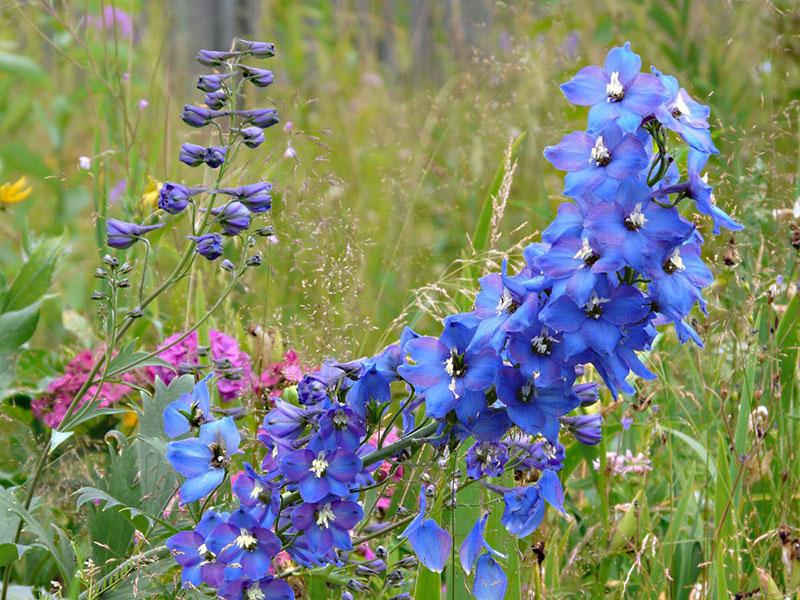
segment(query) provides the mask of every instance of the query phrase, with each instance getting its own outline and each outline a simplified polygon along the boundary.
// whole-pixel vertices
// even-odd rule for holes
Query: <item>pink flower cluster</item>
[[[46,393],[32,401],[31,408],[35,416],[47,426],[53,428],[60,425],[72,400],[84,384],[96,358],[100,355],[101,350],[94,356],[90,350],[84,350],[72,359],[66,367],[63,375],[55,379],[48,385]],[[122,384],[105,383],[100,389],[98,397],[100,407],[106,407],[119,401],[130,392],[130,388]],[[79,407],[94,396],[97,391],[97,386],[91,386],[80,400]],[[128,373],[123,376],[122,380],[131,382],[135,381],[135,374]]]
[[[249,356],[239,348],[238,342],[234,338],[212,329],[209,333],[210,346],[207,357],[201,356],[197,332],[193,332],[180,342],[174,343],[184,335],[179,332],[168,337],[160,347],[164,349],[158,356],[174,367],[175,371],[165,367],[149,367],[148,372],[152,381],[157,376],[168,385],[177,374],[194,373],[201,364],[201,359],[206,358],[203,364],[210,364],[214,371],[220,396],[223,401],[230,401],[242,395],[252,384],[253,375]]]
[[[289,350],[284,355],[282,360],[277,362],[271,363],[266,366],[257,383],[258,392],[266,393],[272,399],[280,397],[284,388],[299,383],[303,376],[305,371],[304,367],[300,362],[298,355],[294,350]]]

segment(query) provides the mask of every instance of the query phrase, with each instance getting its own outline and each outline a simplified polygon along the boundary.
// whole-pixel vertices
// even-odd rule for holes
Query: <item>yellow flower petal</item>
[[[151,210],[156,210],[160,188],[162,184],[156,180],[152,176],[148,176],[148,182],[141,198],[141,203],[143,208]]]
[[[0,204],[15,204],[21,202],[31,195],[33,190],[28,184],[27,177],[23,176],[13,183],[7,183],[0,185]]]

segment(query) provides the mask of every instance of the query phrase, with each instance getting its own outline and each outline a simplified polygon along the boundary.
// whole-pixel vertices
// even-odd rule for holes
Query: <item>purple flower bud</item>
[[[581,443],[587,445],[596,445],[602,440],[602,425],[603,419],[600,413],[586,415],[579,415],[571,417],[560,417],[561,423],[566,426],[568,430],[572,432],[576,439]]]
[[[231,272],[235,270],[235,265],[229,260],[228,259],[224,259],[220,265],[221,268],[226,271]]]
[[[161,186],[159,193],[158,206],[167,213],[175,215],[186,209],[193,196],[204,191],[202,188],[190,189],[183,185],[177,183],[167,182]]]
[[[225,61],[240,54],[239,52],[214,51],[212,50],[200,50],[196,56],[196,61],[205,66],[213,67],[222,65]]]
[[[634,419],[632,415],[628,414],[627,414],[622,417],[621,422],[622,427],[624,431],[627,431],[633,423]]]
[[[181,117],[185,123],[193,127],[198,128],[206,126],[214,119],[227,114],[221,112],[209,109],[205,107],[192,105],[185,105]]]
[[[580,398],[582,406],[589,406],[595,404],[599,399],[599,385],[595,382],[589,382],[573,385],[573,392]]]
[[[250,212],[242,203],[234,201],[229,203],[225,206],[212,209],[211,211],[223,229],[223,234],[231,236],[236,235],[249,227],[251,218]]]
[[[163,227],[164,223],[159,223],[154,225],[144,226],[109,218],[106,223],[107,243],[109,246],[117,249],[125,249],[130,247],[146,233],[153,230]]]
[[[195,167],[204,163],[211,168],[217,168],[223,164],[225,159],[226,151],[226,147],[204,147],[199,145],[188,143],[182,144],[179,157],[180,161],[190,166]]]
[[[240,43],[244,52],[256,58],[266,58],[273,57],[276,51],[274,43],[240,40]]]
[[[272,197],[271,198],[272,184],[268,182],[262,182],[233,188],[221,188],[215,191],[219,193],[231,196],[246,206],[252,213],[260,213],[268,211],[271,207]]]
[[[222,237],[218,234],[214,233],[210,233],[199,236],[188,236],[188,238],[196,242],[196,252],[210,261],[217,260],[223,253]]]
[[[280,122],[276,109],[272,108],[268,108],[266,109],[253,109],[236,111],[235,114],[242,117],[244,122],[263,129],[274,125]]]
[[[221,89],[223,81],[233,75],[232,73],[223,73],[219,74],[210,74],[202,75],[198,78],[196,86],[199,90],[206,92],[215,92]]]
[[[239,130],[242,137],[242,140],[245,145],[251,148],[256,148],[264,141],[265,137],[262,129],[255,127],[246,127]]]
[[[238,67],[242,72],[243,78],[257,87],[266,87],[272,84],[274,80],[274,76],[272,70],[258,68],[245,65],[238,65]]]
[[[211,109],[216,110],[220,110],[224,107],[228,97],[226,90],[220,88],[220,90],[208,93],[204,96],[204,103]]]

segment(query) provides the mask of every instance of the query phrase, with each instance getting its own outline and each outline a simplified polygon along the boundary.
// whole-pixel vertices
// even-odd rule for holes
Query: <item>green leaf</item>
[[[28,260],[24,263],[10,287],[3,302],[3,312],[15,311],[31,305],[40,300],[50,287],[51,280],[57,259],[63,254],[65,242],[63,237],[46,239],[39,243],[33,251]]]
[[[695,439],[683,432],[665,427],[658,427],[663,431],[671,434],[683,440],[691,449],[695,451],[700,458],[703,465],[707,467],[713,479],[716,479],[717,475],[717,469],[714,463],[709,460],[708,453],[705,447]]]
[[[32,59],[26,56],[4,52],[0,52],[0,71],[9,74],[16,78],[24,79],[36,84],[47,84],[49,81],[46,71],[37,63]]]
[[[39,302],[21,309],[0,314],[0,356],[16,351],[26,342],[32,337],[38,323],[39,317]]]
[[[64,442],[74,435],[74,431],[66,431],[52,430],[49,451],[51,453],[59,446]]]
[[[160,358],[155,357],[146,358],[149,353],[135,350],[136,341],[133,341],[122,348],[112,359],[108,369],[109,376],[117,376],[125,373],[133,369],[149,366],[158,366],[173,369],[172,365]]]
[[[152,516],[139,509],[124,502],[97,488],[88,486],[79,489],[73,494],[77,495],[76,507],[80,508],[86,503],[91,502],[102,507],[105,510],[116,508],[129,513],[132,518],[139,516],[143,516],[151,525],[154,520]]]

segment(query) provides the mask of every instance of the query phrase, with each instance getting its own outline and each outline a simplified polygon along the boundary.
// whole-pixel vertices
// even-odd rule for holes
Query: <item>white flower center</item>
[[[540,334],[531,339],[531,346],[534,352],[540,355],[549,355],[552,351],[551,347],[553,343],[557,343],[557,340],[548,336],[547,329],[543,328],[540,333]]]
[[[611,74],[610,79],[606,86],[606,90],[608,101],[611,102],[618,101],[624,98],[625,91],[624,87],[620,81],[618,71],[613,71]]]
[[[326,529],[330,526],[328,525],[335,520],[335,516],[331,508],[330,503],[323,505],[322,509],[317,512],[316,521],[317,525]]]
[[[642,203],[637,203],[635,206],[633,211],[628,215],[627,220],[630,224],[630,225],[636,229],[643,227],[647,223],[647,219],[642,211]]]
[[[609,302],[609,299],[599,298],[595,292],[586,304],[584,309],[586,314],[591,317],[598,320],[601,315],[602,311],[602,304]]]
[[[344,410],[337,410],[334,415],[332,420],[334,425],[337,429],[342,429],[348,424],[348,420],[347,415]]]
[[[246,600],[265,600],[266,597],[264,593],[257,584],[248,588],[246,594]]]
[[[575,254],[572,258],[578,259],[584,261],[588,258],[592,256],[594,253],[589,243],[588,238],[583,238],[581,247]]]
[[[598,136],[592,149],[590,162],[594,162],[597,166],[605,166],[611,161],[611,155],[609,149],[605,146],[603,136]]]
[[[234,542],[236,546],[245,550],[250,550],[254,549],[257,545],[258,541],[247,529],[241,528],[240,533],[237,537]]]
[[[545,442],[542,447],[542,450],[546,458],[551,459],[556,458],[556,447],[552,444],[548,442]]]
[[[251,499],[254,499],[258,498],[263,491],[264,488],[257,482],[256,483],[255,481],[254,486],[249,495]]]
[[[496,307],[497,314],[501,314],[507,311],[513,303],[513,299],[506,289],[504,289],[500,299]]]
[[[452,377],[454,374],[454,358],[452,354],[451,355],[444,363],[445,370],[448,375]]]
[[[678,116],[687,115],[691,112],[690,111],[682,93],[679,93],[674,101],[674,109],[680,113]]]
[[[310,470],[317,478],[321,478],[324,474],[329,465],[328,461],[326,460],[324,451],[320,451],[317,456],[312,462]]]
[[[669,263],[671,263],[675,271],[681,271],[685,270],[685,266],[681,257],[679,248],[676,248],[671,256],[668,260]]]

